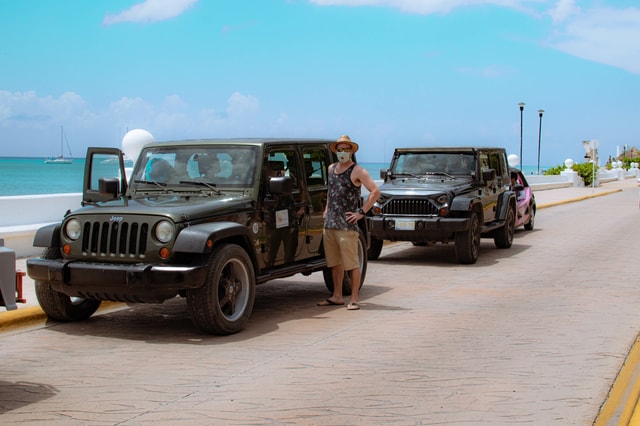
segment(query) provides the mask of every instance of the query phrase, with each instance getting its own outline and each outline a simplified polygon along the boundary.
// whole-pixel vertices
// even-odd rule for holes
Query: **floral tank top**
[[[350,167],[340,174],[335,174],[335,166],[331,168],[328,178],[329,186],[328,185],[327,211],[323,227],[332,229],[358,231],[358,226],[347,222],[346,212],[356,212],[360,206],[361,188],[355,185],[351,180],[351,174],[356,164],[354,163]]]

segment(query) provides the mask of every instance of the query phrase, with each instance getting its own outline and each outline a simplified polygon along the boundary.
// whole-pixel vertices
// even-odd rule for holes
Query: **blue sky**
[[[538,109],[544,109],[541,130],[541,166],[559,165],[567,158],[584,162],[582,140],[598,140],[601,159],[616,154],[617,147],[640,146],[640,4],[635,0],[368,0],[20,0],[0,3],[0,156],[48,156],[58,153],[62,125],[73,156],[83,157],[88,146],[118,146],[127,130],[145,128],[158,140],[216,137],[317,137],[334,139],[345,133],[360,144],[359,161],[387,163],[395,146],[496,145],[518,155],[520,148],[520,101],[525,103],[523,114],[523,164],[536,166],[540,125]]]

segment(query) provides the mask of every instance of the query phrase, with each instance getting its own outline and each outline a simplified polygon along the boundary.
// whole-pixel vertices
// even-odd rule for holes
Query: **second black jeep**
[[[373,260],[380,256],[384,240],[395,241],[409,241],[417,245],[439,242],[445,243],[454,242],[456,256],[459,263],[468,264],[474,263],[478,260],[481,237],[493,238],[498,248],[510,248],[513,242],[516,202],[515,193],[510,190],[510,178],[506,152],[501,148],[447,147],[443,148],[396,148],[389,169],[381,171],[381,178],[385,181],[380,187],[381,194],[371,211],[370,222],[371,243],[368,253],[368,259]]]

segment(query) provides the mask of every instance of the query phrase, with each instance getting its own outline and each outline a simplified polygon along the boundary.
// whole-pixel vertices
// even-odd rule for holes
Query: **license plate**
[[[402,230],[411,231],[415,230],[415,220],[407,219],[396,219],[395,222],[395,229],[398,230]]]

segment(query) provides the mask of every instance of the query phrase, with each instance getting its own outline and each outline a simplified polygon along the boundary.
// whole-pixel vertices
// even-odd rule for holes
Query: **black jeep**
[[[322,244],[323,212],[326,203],[328,165],[335,160],[328,140],[270,139],[229,139],[151,143],[142,149],[132,170],[125,168],[124,154],[117,148],[89,148],[86,159],[82,208],[66,214],[61,223],[43,227],[37,231],[33,246],[45,248],[44,256],[27,260],[28,275],[34,279],[39,303],[49,318],[64,321],[87,319],[96,311],[102,300],[149,303],[159,303],[178,295],[186,297],[193,324],[208,333],[229,334],[242,330],[253,309],[256,285],[278,278],[322,271],[327,289],[333,290],[332,274],[326,267]],[[359,253],[363,280],[366,273],[367,222],[362,219]],[[344,290],[351,289],[347,275]]]
[[[395,150],[389,169],[381,171],[381,177],[385,182],[379,187],[381,194],[371,211],[370,221],[371,244],[368,253],[368,259],[377,259],[381,252],[384,240],[397,241],[409,241],[417,245],[439,242],[447,243],[454,242],[456,256],[459,263],[469,264],[477,262],[481,237],[492,237],[499,248],[510,248],[513,242],[516,201],[515,193],[510,190],[510,178],[506,152],[501,148],[465,148],[399,148]]]

